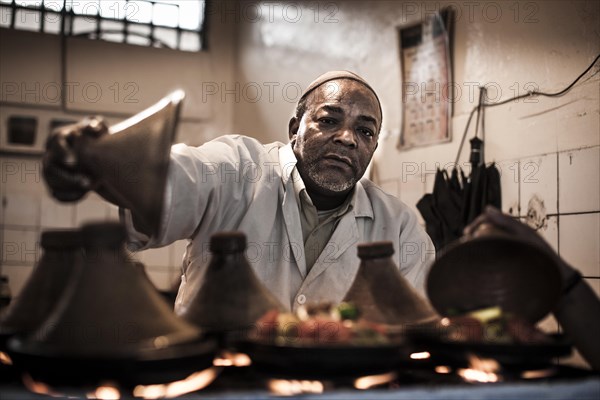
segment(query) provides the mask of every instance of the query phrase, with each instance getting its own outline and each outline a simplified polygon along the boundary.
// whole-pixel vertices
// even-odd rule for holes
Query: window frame
[[[152,20],[148,22],[143,22],[128,20],[126,15],[122,18],[109,17],[100,15],[99,9],[95,15],[75,13],[72,6],[68,8],[68,0],[56,0],[57,3],[62,2],[62,10],[57,10],[46,7],[42,0],[32,5],[19,4],[19,0],[13,0],[9,3],[1,2],[0,9],[11,9],[10,26],[0,26],[1,28],[10,29],[71,37],[83,37],[93,40],[101,40],[113,43],[118,43],[144,47],[165,48],[188,52],[200,52],[206,50],[206,19],[209,0],[200,0],[200,11],[202,15],[199,29],[193,29],[153,24]],[[19,10],[39,13],[39,26],[38,30],[30,29],[24,29],[16,26],[16,21]],[[60,28],[57,33],[45,31],[46,14],[60,15]],[[182,37],[186,34],[198,35],[198,48],[194,50],[187,50],[182,47]],[[73,30],[76,19],[84,19],[91,22],[95,25],[95,29],[75,34]],[[172,46],[155,36],[157,29],[175,32],[176,38],[176,45]],[[122,24],[122,30],[102,29],[103,21]],[[150,28],[149,34],[145,35],[128,30],[130,26],[137,26]],[[131,36],[138,36],[148,40],[148,44],[134,43],[127,40]],[[107,34],[122,34],[122,40],[109,40],[101,36]],[[151,4],[170,4],[155,0],[141,0]],[[123,0],[126,4],[131,0]]]

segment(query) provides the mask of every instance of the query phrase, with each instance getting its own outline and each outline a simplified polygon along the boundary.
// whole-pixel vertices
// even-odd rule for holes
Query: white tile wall
[[[585,277],[600,277],[600,213],[594,213],[592,214],[566,215],[560,215],[559,220],[560,228],[559,232],[560,248],[560,255],[573,266],[579,269]]]
[[[424,174],[425,186],[425,193],[432,193],[434,188],[435,182],[436,173],[426,173]]]
[[[18,297],[22,289],[30,275],[33,270],[33,266],[29,266],[4,264],[2,267],[2,274],[9,277],[9,285],[13,298]]]
[[[405,175],[404,180],[399,183],[399,199],[405,203],[418,215],[419,223],[423,224],[423,220],[421,215],[416,206],[417,202],[422,198],[425,193],[424,186],[425,188],[424,182],[422,182],[420,175]]]
[[[74,206],[70,203],[63,203],[49,197],[45,196],[41,198],[41,226],[44,228],[71,228],[75,227],[74,212]]]
[[[3,194],[26,193],[43,194],[45,189],[42,178],[42,168],[39,160],[25,157],[9,157],[3,156],[0,160],[0,184]]]
[[[181,240],[176,242],[171,245],[171,265],[175,266],[177,270],[177,274],[179,274],[182,264],[183,257],[187,247],[188,241],[186,240]]]
[[[529,203],[535,196],[543,202],[546,214],[557,214],[557,208],[558,185],[557,177],[557,153],[520,160],[520,185],[521,215],[527,215]]]
[[[591,148],[560,153],[558,158],[559,174],[558,178],[559,184],[559,209],[560,213],[566,213],[592,211],[600,211],[600,147],[596,146]]]
[[[182,260],[187,244],[187,240],[180,240],[168,246],[157,249],[149,249],[135,253],[134,257],[145,265],[146,271],[150,279],[159,290],[171,290],[180,280]]]
[[[556,216],[546,218],[546,225],[536,231],[550,244],[550,245],[557,253],[559,250],[559,240],[558,217]]]
[[[87,222],[95,222],[107,220],[109,211],[106,202],[97,195],[90,192],[82,201],[76,203],[75,208],[75,225],[80,226]]]
[[[62,203],[50,197],[44,184],[39,160],[34,158],[2,155],[0,159],[0,192],[2,196],[2,209],[0,223],[1,250],[0,255],[0,273],[9,277],[9,284],[14,296],[19,293],[23,284],[41,255],[39,243],[41,232],[49,229],[81,227],[84,223],[92,221],[118,220],[118,208],[110,204],[94,193],[90,193],[81,201],[73,203]],[[180,241],[166,248],[146,251],[141,258],[151,272],[149,274],[154,284],[161,289],[170,288],[175,280],[180,277],[181,259],[185,250],[186,241]]]
[[[164,248],[150,249],[146,250],[135,253],[135,257],[144,264],[149,267],[171,267],[170,251],[169,247],[162,247]]]
[[[496,164],[499,170],[501,178],[502,211],[513,216],[521,215],[520,210],[519,175],[520,177],[519,160],[498,161]]]
[[[146,266],[146,272],[149,278],[156,288],[163,291],[172,290],[174,285],[178,285],[179,274],[174,273],[174,268],[152,267]]]
[[[44,90],[45,87],[51,89],[57,86],[60,81],[60,36],[25,32],[21,31],[17,34],[10,30],[2,33],[4,39],[0,48],[0,68],[2,72],[0,79],[3,83],[22,83],[28,85],[22,90],[18,90],[12,95],[7,94],[2,96],[11,103],[33,103],[59,106],[60,100],[49,90]],[[23,51],[23,49],[32,49],[36,51]],[[19,35],[17,39],[11,35]]]
[[[38,195],[26,193],[6,193],[4,196],[4,223],[7,225],[23,226],[34,227],[39,225],[40,219],[40,198]]]
[[[589,284],[592,289],[596,294],[596,295],[600,297],[600,278],[585,278],[585,281]]]
[[[33,230],[17,229],[4,229],[2,241],[2,256],[1,260],[3,265],[6,264],[16,266],[33,266],[39,259],[41,255],[41,248],[39,242],[39,232],[37,229]]]

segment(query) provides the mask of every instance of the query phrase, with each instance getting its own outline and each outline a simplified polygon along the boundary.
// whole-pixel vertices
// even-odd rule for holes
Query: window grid
[[[140,45],[139,41],[134,43],[129,40],[131,36],[136,36],[141,38],[148,39],[148,46],[175,49],[187,51],[198,51],[203,49],[204,25],[204,18],[200,17],[199,29],[182,28],[178,22],[177,26],[167,26],[154,23],[152,17],[149,22],[141,22],[128,19],[126,13],[123,18],[116,18],[100,15],[99,8],[95,14],[79,14],[74,11],[68,0],[62,0],[62,8],[58,10],[46,7],[41,0],[35,3],[19,3],[19,0],[13,0],[9,2],[0,2],[0,10],[3,16],[1,26],[12,29],[24,29],[16,25],[18,12],[32,12],[39,13],[39,28],[33,29],[29,27],[25,30],[47,33],[53,33],[46,29],[46,15],[52,15],[60,19],[60,28],[58,34],[75,37],[86,37],[92,39],[99,39],[116,42]],[[95,29],[74,33],[74,23],[77,18],[89,22],[93,21]],[[157,4],[175,6],[179,9],[179,4],[150,0],[131,0],[137,4],[141,1],[152,6],[151,15],[154,15],[154,8]],[[176,45],[170,45],[156,33],[160,31],[175,33],[176,37]],[[185,46],[182,40],[184,34],[197,37],[197,45],[191,46]],[[102,29],[102,21],[114,22],[122,25],[122,29]],[[146,27],[150,28],[149,34],[144,34],[129,27]],[[106,34],[122,34],[122,40],[106,39]],[[4,16],[7,10],[10,14],[10,23],[8,27],[4,22]],[[205,6],[204,2],[200,0],[200,13],[204,12]],[[124,5],[129,4],[130,0],[124,0]]]

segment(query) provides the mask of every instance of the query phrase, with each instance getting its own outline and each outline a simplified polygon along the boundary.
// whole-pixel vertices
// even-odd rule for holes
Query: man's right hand
[[[46,146],[46,152],[43,157],[43,176],[53,196],[60,201],[69,202],[76,201],[82,198],[89,190],[93,189],[93,177],[87,172],[82,170],[79,160],[79,150],[82,145],[89,145],[89,141],[97,138],[108,133],[108,127],[101,117],[90,117],[77,123],[58,128],[53,131],[48,139]]]

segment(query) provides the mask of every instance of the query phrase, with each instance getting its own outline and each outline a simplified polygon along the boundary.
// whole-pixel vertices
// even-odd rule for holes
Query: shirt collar
[[[296,197],[300,204],[308,203],[309,205],[313,206],[312,200],[308,194],[304,183],[302,179],[296,165],[292,170],[291,175],[291,179],[293,187]]]
[[[287,184],[292,177],[292,172],[295,168],[297,161],[290,142],[279,149],[279,158],[281,170],[281,175],[284,186],[287,186]]]
[[[356,217],[366,217],[372,219],[374,218],[374,214],[371,202],[364,187],[362,181],[367,178],[362,178],[355,186],[353,197],[353,206],[354,212]]]

